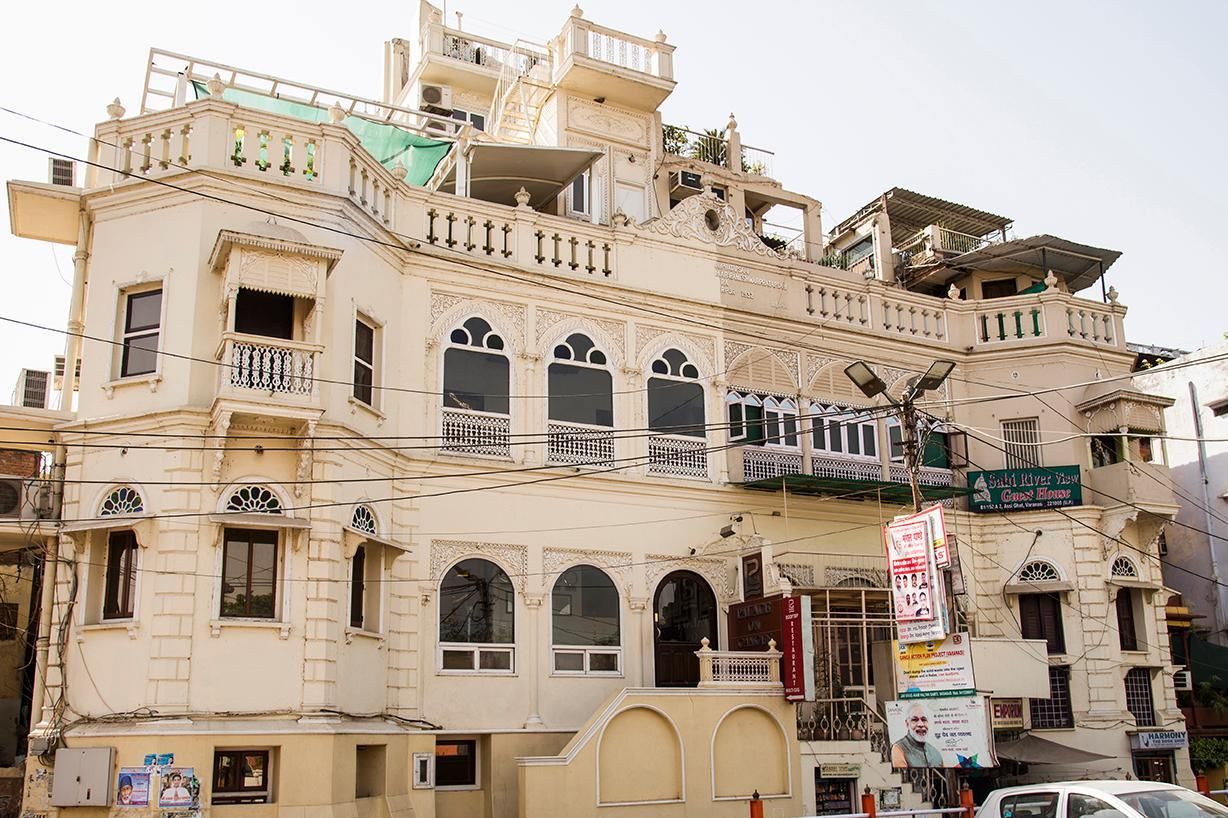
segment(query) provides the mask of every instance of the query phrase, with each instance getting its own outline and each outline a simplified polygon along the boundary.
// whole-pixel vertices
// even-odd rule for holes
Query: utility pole
[[[922,460],[918,435],[916,410],[911,393],[914,385],[910,384],[902,400],[898,405],[898,413],[902,428],[902,442],[904,449],[905,462],[908,473],[914,512],[920,512],[922,508],[922,498],[919,486],[919,473]]]

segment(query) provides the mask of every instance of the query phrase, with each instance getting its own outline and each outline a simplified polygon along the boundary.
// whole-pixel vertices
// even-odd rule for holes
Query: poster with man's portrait
[[[180,809],[191,808],[197,805],[200,785],[194,774],[194,768],[182,767],[168,767],[163,769],[160,778],[160,787],[158,801],[158,807],[162,809]]]
[[[888,733],[891,743],[891,764],[896,769],[918,767],[978,769],[997,766],[986,699],[980,696],[902,700],[886,703]]]
[[[117,784],[115,800],[115,806],[121,808],[147,808],[149,804],[150,792],[150,773],[146,767],[120,767],[117,776]]]

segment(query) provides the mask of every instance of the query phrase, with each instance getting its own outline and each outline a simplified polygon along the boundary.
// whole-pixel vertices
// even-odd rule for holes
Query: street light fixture
[[[868,398],[873,398],[885,392],[887,387],[885,383],[868,365],[861,361],[857,361],[845,368],[844,372],[850,379],[863,393]]]
[[[955,362],[947,360],[937,360],[932,363],[927,370],[909,389],[909,397],[916,397],[928,391],[936,390],[947,378],[956,366]]]

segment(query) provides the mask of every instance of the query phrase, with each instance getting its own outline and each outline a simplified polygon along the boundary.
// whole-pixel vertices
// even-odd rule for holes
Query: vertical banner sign
[[[952,561],[950,550],[950,541],[947,534],[942,505],[934,504],[920,512],[910,515],[903,515],[894,519],[898,521],[914,521],[922,519],[928,521],[935,563],[939,569],[950,568]]]
[[[811,600],[809,596],[783,598],[784,608],[783,614],[782,679],[785,690],[785,698],[790,701],[815,701],[814,664],[814,650],[811,605]]]
[[[884,534],[893,600],[893,608],[898,628],[898,641],[903,644],[941,640],[945,637],[943,583],[935,562],[928,518],[918,517],[888,524],[884,529]]]

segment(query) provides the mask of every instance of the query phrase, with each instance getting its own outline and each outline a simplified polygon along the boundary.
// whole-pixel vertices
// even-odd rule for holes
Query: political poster
[[[117,785],[115,801],[115,806],[119,808],[145,808],[149,807],[150,789],[150,773],[146,767],[120,767],[117,776]]]
[[[898,641],[905,644],[940,640],[947,634],[944,626],[942,582],[935,563],[928,520],[924,517],[891,522],[884,528],[890,584],[893,595],[893,606],[898,629]]]
[[[894,768],[923,767],[977,769],[998,766],[993,749],[989,710],[986,697],[969,696],[954,698],[898,700],[886,703],[888,735],[891,742],[891,763]]]
[[[902,699],[965,696],[975,695],[975,686],[969,638],[967,634],[951,634],[945,640],[908,644],[895,643],[895,667],[898,696]]]
[[[935,563],[941,569],[950,567],[952,560],[949,547],[950,540],[947,535],[943,506],[939,504],[934,504],[923,510],[911,515],[903,515],[895,518],[896,521],[914,520],[925,519],[928,523]]]
[[[158,803],[159,809],[191,809],[199,806],[199,798],[200,784],[194,774],[194,768],[188,767],[166,767],[161,770]]]

